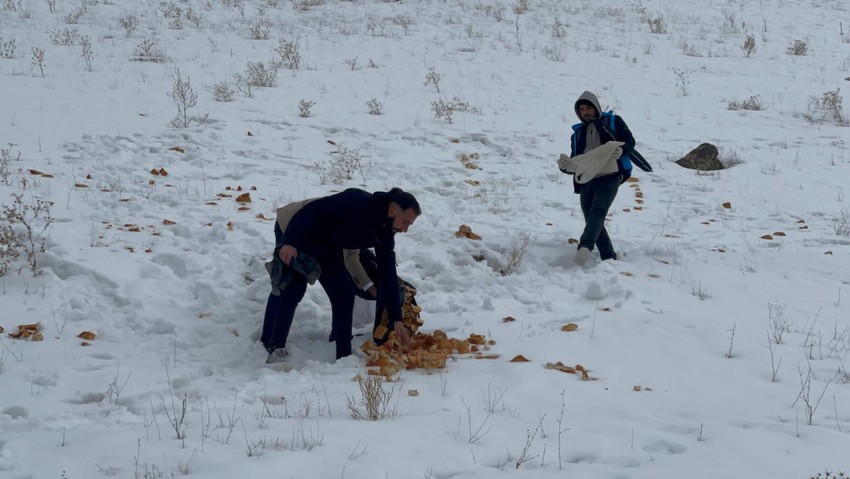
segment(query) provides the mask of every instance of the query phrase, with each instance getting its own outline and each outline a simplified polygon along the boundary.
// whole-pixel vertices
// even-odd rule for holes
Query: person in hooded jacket
[[[609,112],[603,114],[598,98],[592,92],[586,91],[575,102],[574,109],[581,122],[573,126],[571,156],[561,155],[558,164],[561,171],[573,175],[574,192],[580,195],[580,205],[586,223],[579,240],[575,261],[578,265],[584,265],[590,260],[593,249],[597,247],[601,261],[618,258],[604,224],[606,216],[616,196],[619,186],[631,176],[632,166],[629,158],[635,147],[635,140],[625,121],[619,116]]]
[[[352,188],[336,194],[303,202],[290,209],[294,212],[283,230],[280,219],[275,223],[276,255],[287,267],[305,254],[321,268],[318,280],[330,299],[332,310],[332,327],[337,359],[351,355],[352,319],[354,300],[351,274],[345,264],[345,250],[375,247],[379,283],[377,288],[364,284],[359,286],[371,293],[377,292],[378,298],[387,309],[391,328],[406,345],[410,340],[403,326],[394,249],[394,234],[408,230],[421,213],[421,208],[413,195],[398,188],[385,192],[370,193],[359,189]],[[296,308],[306,292],[308,278],[301,274],[291,274],[286,284],[269,295],[265,314],[261,341],[269,354],[267,363],[281,362],[286,356],[286,343]]]

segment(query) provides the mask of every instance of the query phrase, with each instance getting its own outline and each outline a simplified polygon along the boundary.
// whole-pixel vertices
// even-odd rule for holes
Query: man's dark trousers
[[[332,310],[332,323],[336,344],[336,357],[341,358],[351,354],[352,322],[354,295],[350,283],[349,274],[345,268],[342,251],[327,251],[305,247],[303,252],[313,257],[320,266],[322,271],[319,281],[330,299]],[[297,306],[303,298],[307,285],[307,279],[299,274],[295,274],[293,279],[281,292],[279,296],[269,295],[264,320],[261,342],[269,351],[285,346]],[[276,224],[275,233],[277,244],[285,244],[283,236]]]
[[[580,184],[580,204],[585,220],[585,227],[579,241],[579,248],[584,247],[592,251],[595,245],[598,248],[601,260],[616,259],[616,254],[604,224],[608,211],[616,196],[620,183],[620,175],[615,174],[598,177],[585,184]]]

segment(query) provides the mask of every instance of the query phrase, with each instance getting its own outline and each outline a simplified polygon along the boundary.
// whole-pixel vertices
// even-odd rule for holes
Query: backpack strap
[[[613,138],[616,139],[616,133],[615,116],[613,110],[608,110],[610,111],[605,112],[601,115],[603,119],[607,118],[608,122],[608,129]]]

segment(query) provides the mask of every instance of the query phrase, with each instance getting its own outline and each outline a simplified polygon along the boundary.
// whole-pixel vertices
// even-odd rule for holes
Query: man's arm
[[[389,328],[392,329],[397,321],[400,325],[402,321],[401,302],[399,296],[399,285],[395,260],[394,245],[394,237],[390,234],[380,238],[380,243],[375,247],[378,267],[378,271],[379,291],[382,296],[388,315]]]
[[[570,140],[571,150],[570,156],[571,158],[577,156],[576,147],[577,142],[576,141],[576,136],[578,133],[578,131],[574,130],[572,135],[571,136]]]
[[[636,142],[632,133],[624,120],[619,116],[615,116],[616,140],[625,143],[622,147],[623,156],[628,156],[634,151]]]

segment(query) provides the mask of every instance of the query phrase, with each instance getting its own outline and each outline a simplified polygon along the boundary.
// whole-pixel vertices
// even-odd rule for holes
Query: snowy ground
[[[172,2],[5,0],[0,6],[0,202],[5,208],[52,201],[44,251],[36,256],[38,276],[21,257],[0,280],[0,478],[193,477],[490,478],[494,476],[612,478],[809,477],[827,469],[850,471],[849,297],[850,213],[844,190],[850,162],[846,109],[841,123],[816,104],[830,91],[850,90],[850,9],[845,1],[641,2],[534,0],[492,1],[195,0]],[[352,420],[346,404],[361,397],[355,376],[366,371],[362,354],[334,362],[329,305],[320,287],[311,287],[298,311],[288,345],[295,370],[268,367],[258,338],[269,284],[262,265],[271,251],[274,208],[295,200],[363,186],[370,191],[399,186],[416,194],[425,213],[397,243],[400,275],[418,287],[424,330],[442,329],[454,338],[480,332],[495,341],[492,361],[456,356],[444,371],[408,371],[383,388],[393,392],[389,417],[375,422]],[[568,150],[574,99],[588,89],[625,118],[655,171],[621,187],[608,227],[622,260],[579,268],[572,262],[583,222],[569,177],[558,172],[556,158]],[[704,141],[716,144],[732,169],[699,175],[672,162]],[[170,125],[179,109],[170,96],[178,68],[198,96],[184,129]],[[236,88],[234,74],[283,61],[272,87]],[[344,151],[360,162],[350,178],[335,185],[332,166]],[[517,272],[504,276],[505,258],[527,236],[530,240]],[[44,341],[15,340],[7,334],[29,323],[40,323]],[[592,381],[543,367],[556,361],[586,366]],[[436,101],[464,103],[472,110],[437,119],[432,105]],[[235,91],[231,102],[214,101],[213,89],[225,85]],[[469,224],[482,241],[454,238],[460,224]],[[38,235],[45,220],[30,209],[22,213]],[[287,44],[300,54],[298,69],[282,54]],[[360,311],[358,333],[369,333],[368,311]],[[732,109],[756,96],[761,110]],[[749,57],[741,47],[750,34],[757,48]],[[83,330],[97,335],[81,347]],[[508,362],[520,353],[531,362]],[[248,191],[251,203],[234,201]]]

